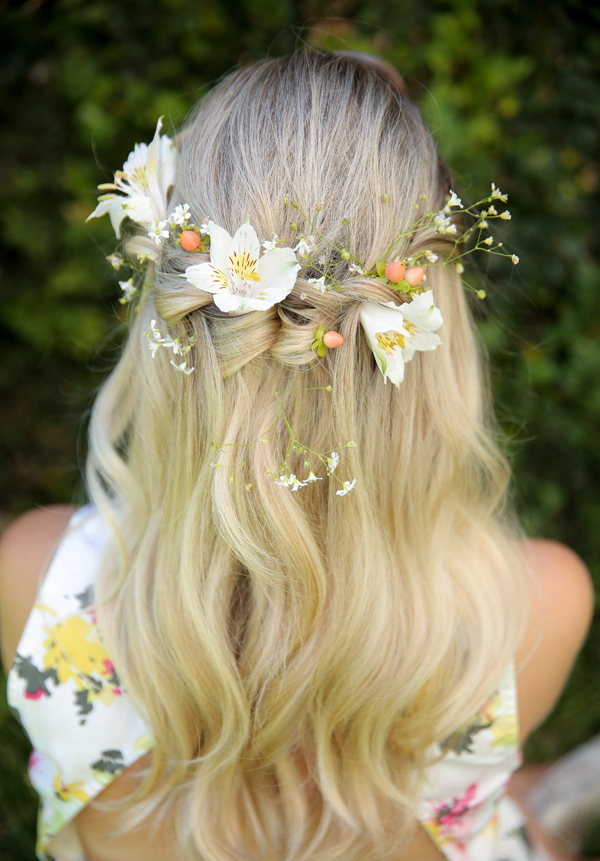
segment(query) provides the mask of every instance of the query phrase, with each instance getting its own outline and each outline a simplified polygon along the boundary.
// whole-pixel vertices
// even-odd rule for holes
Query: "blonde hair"
[[[140,819],[151,809],[174,811],[184,857],[216,861],[249,859],[297,861],[380,859],[400,850],[412,833],[425,752],[431,743],[454,732],[491,693],[513,655],[524,624],[525,588],[511,525],[503,510],[509,471],[490,434],[478,344],[462,286],[453,266],[430,268],[427,284],[443,314],[442,345],[436,352],[415,354],[399,390],[384,383],[358,322],[364,299],[393,300],[395,292],[382,283],[348,274],[346,263],[322,247],[344,288],[321,294],[301,277],[288,297],[268,311],[228,317],[203,293],[178,276],[201,259],[170,244],[149,279],[121,360],[98,396],[92,418],[88,476],[90,496],[111,527],[118,553],[106,559],[99,580],[100,620],[116,664],[155,738],[151,772],[134,799]],[[294,210],[282,203],[285,194],[308,212],[321,202],[320,231],[370,266],[423,208],[441,209],[450,184],[429,133],[390,71],[358,56],[305,52],[255,63],[224,78],[204,99],[183,133],[173,203],[188,202],[197,224],[208,216],[232,234],[247,218],[263,238],[278,233],[284,245],[294,245]],[[278,461],[274,444],[246,446],[277,423],[276,390],[293,430],[311,450],[326,451],[353,439],[339,469],[357,481],[355,491],[341,499],[332,480],[323,480],[292,494],[265,474]],[[144,333],[155,316],[181,335],[196,334],[191,377],[176,373],[163,349],[152,359]],[[317,326],[339,330],[346,342],[321,360],[310,348]],[[447,239],[424,231],[410,246],[448,254]],[[215,443],[231,443],[214,469]],[[302,476],[304,464],[291,458],[291,469]]]

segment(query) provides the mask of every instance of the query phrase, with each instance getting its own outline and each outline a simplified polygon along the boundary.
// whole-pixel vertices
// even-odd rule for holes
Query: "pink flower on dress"
[[[450,804],[444,803],[436,806],[436,824],[441,827],[442,833],[448,833],[456,823],[459,818],[469,810],[477,790],[477,784],[470,785],[462,798],[454,798]]]
[[[40,688],[33,692],[24,691],[25,698],[32,700],[37,700],[44,696],[45,692],[43,688]]]
[[[103,661],[104,669],[101,675],[114,675],[115,669],[113,664],[110,660],[106,659]]]

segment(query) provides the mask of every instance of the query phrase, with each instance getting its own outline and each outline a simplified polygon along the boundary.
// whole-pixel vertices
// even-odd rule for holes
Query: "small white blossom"
[[[458,262],[455,265],[456,270],[459,275],[462,275],[464,272],[464,266],[462,263]]]
[[[301,235],[298,243],[293,250],[298,253],[299,253],[300,257],[308,257],[316,248],[314,235]]]
[[[115,270],[120,269],[124,265],[124,261],[122,257],[118,253],[114,253],[107,256],[106,259]]]
[[[262,240],[261,246],[265,252],[271,251],[279,244],[281,240],[277,234],[273,234],[273,240]]]
[[[291,492],[295,492],[301,487],[305,486],[305,483],[299,481],[294,473],[287,476],[284,474],[279,477],[280,480],[275,482],[277,485],[287,487],[289,488]]]
[[[438,255],[426,249],[424,253],[426,258],[429,262],[434,263],[438,260]]]
[[[119,281],[119,285],[123,291],[123,295],[119,300],[121,304],[129,303],[137,291],[133,283],[133,276],[127,281]]]
[[[206,219],[199,225],[199,231],[201,235],[208,235],[209,233],[209,221],[210,220]]]
[[[508,195],[501,192],[499,188],[497,188],[493,182],[491,185],[491,195],[492,199],[498,199],[504,202],[506,202],[508,198]]]
[[[498,214],[497,211],[493,205],[492,204],[486,212],[485,210],[481,212],[481,215],[482,219],[486,215],[488,214],[492,216],[496,216]]]
[[[457,230],[456,225],[453,224],[449,215],[445,214],[446,213],[442,210],[434,216],[433,220],[437,234],[456,234]]]
[[[347,447],[353,448],[358,446],[357,445],[355,441],[351,440],[346,444],[346,448]]]
[[[504,220],[511,220],[511,215],[509,211],[507,210],[500,214],[500,218]]]
[[[322,293],[326,292],[327,286],[325,282],[325,276],[322,276],[318,279],[308,279],[308,282],[313,284],[314,288]]]
[[[519,262],[519,258],[518,256],[513,254],[511,257],[511,259],[514,265],[517,265]]]
[[[191,216],[189,204],[178,205],[170,215],[168,221],[171,226],[175,226],[177,225],[182,226],[191,219]]]
[[[322,478],[315,475],[312,469],[311,469],[309,473],[308,479],[307,477],[304,481],[305,485],[306,484],[320,480],[322,480]]]
[[[333,451],[328,459],[329,470],[332,475],[339,464],[340,460],[339,454],[337,452]]]
[[[152,355],[152,358],[154,358],[157,350],[163,345],[159,342],[154,340],[149,340],[149,347],[151,351]]]
[[[482,244],[489,246],[491,246],[493,243],[493,238],[491,235],[484,240]]]
[[[163,238],[169,238],[169,232],[166,228],[167,222],[163,221],[157,222],[153,221],[147,235],[152,239],[153,239],[156,245],[160,245]]]
[[[356,484],[356,479],[353,479],[352,482],[346,481],[343,482],[343,489],[336,491],[336,495],[340,496],[344,496],[351,492],[354,488]]]
[[[456,194],[453,190],[450,190],[450,198],[447,203],[445,209],[447,210],[452,207],[463,208],[462,202],[460,198]]]
[[[479,228],[480,229],[487,229],[489,226],[487,221],[483,220],[477,225]]]
[[[177,364],[171,359],[170,363],[175,369],[185,374],[186,375],[190,375],[195,369],[195,367],[191,368],[187,368],[187,361],[182,362],[181,364]]]
[[[353,262],[349,266],[349,274],[355,274],[359,276],[365,276],[365,269]]]

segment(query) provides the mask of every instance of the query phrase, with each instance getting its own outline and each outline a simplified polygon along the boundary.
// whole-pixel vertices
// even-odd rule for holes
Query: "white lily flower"
[[[120,237],[121,223],[126,216],[148,229],[154,221],[159,222],[167,217],[167,198],[170,187],[174,184],[176,149],[171,139],[165,135],[160,136],[162,116],[158,121],[154,137],[150,145],[136,144],[125,163],[122,171],[117,171],[114,176],[114,182],[99,186],[99,190],[108,190],[122,193],[117,195],[113,193],[102,195],[96,208],[86,220],[108,214],[110,218],[117,237]]]
[[[346,481],[343,482],[343,489],[336,491],[336,495],[340,496],[344,496],[351,492],[354,488],[356,484],[356,479],[353,479],[352,482]]]
[[[208,229],[210,236],[210,262],[200,263],[187,268],[183,277],[196,288],[213,294],[215,304],[223,312],[246,313],[256,310],[266,310],[284,299],[293,289],[300,266],[292,248],[275,248],[263,254],[259,259],[260,249],[258,237],[253,227],[248,223],[241,226],[232,238],[224,229],[209,220]]]
[[[186,375],[190,375],[195,369],[195,367],[191,368],[187,368],[187,361],[183,361],[181,364],[177,364],[171,359],[170,363],[175,369],[181,372]]]
[[[329,470],[332,475],[339,464],[340,460],[339,454],[335,451],[333,451],[328,459]]]
[[[436,349],[442,341],[434,332],[441,326],[443,321],[439,309],[434,305],[432,291],[426,291],[414,297],[411,302],[400,305],[370,301],[364,303],[359,317],[367,339],[386,383],[388,378],[398,387],[403,380],[405,363],[413,358],[415,351],[428,351]]]
[[[327,288],[325,281],[325,276],[321,276],[320,278],[316,279],[315,278],[307,279],[309,283],[312,283],[314,288],[322,293],[326,292]]]
[[[263,251],[267,252],[273,250],[280,242],[279,236],[277,234],[273,234],[273,240],[262,240],[261,245]]]

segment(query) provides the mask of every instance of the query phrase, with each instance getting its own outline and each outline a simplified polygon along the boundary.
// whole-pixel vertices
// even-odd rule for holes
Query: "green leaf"
[[[325,357],[326,355],[327,350],[326,346],[322,343],[318,346],[317,350],[317,354],[321,357]]]
[[[376,270],[379,277],[381,278],[385,277],[385,274],[386,264],[379,261],[377,261],[376,266]]]

